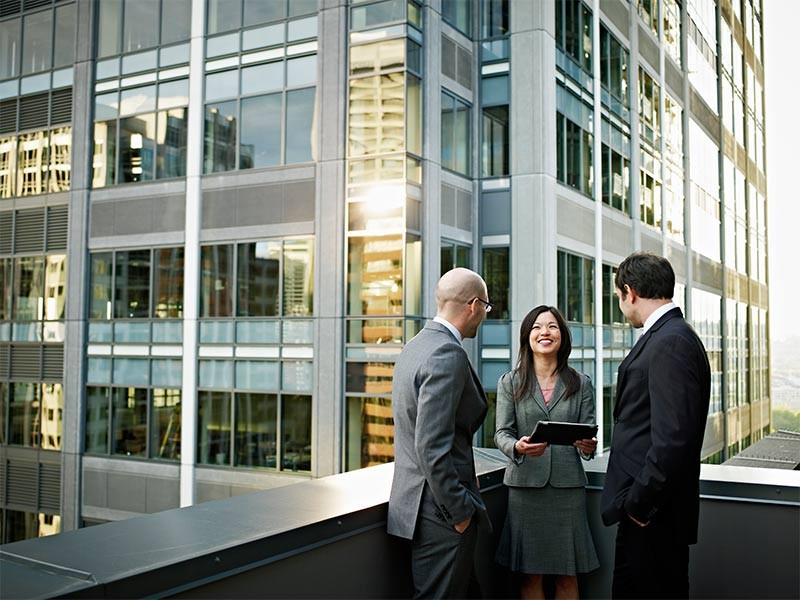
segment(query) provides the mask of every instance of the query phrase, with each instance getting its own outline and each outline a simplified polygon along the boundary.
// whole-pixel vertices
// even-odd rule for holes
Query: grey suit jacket
[[[430,320],[421,331],[404,348],[395,364],[392,389],[392,403],[394,423],[395,466],[388,511],[388,533],[409,539],[413,538],[417,517],[421,512],[434,517],[451,526],[471,517],[477,512],[478,523],[488,524],[485,507],[478,491],[472,447],[472,437],[482,423],[487,411],[487,401],[480,382],[462,346],[445,326]]]
[[[516,402],[513,397],[513,385],[519,385],[519,380],[514,371],[506,372],[499,380],[497,393],[495,445],[510,459],[505,472],[504,483],[509,486],[522,487],[543,487],[549,483],[552,487],[584,487],[587,481],[580,454],[576,448],[571,446],[548,446],[543,455],[536,457],[516,456],[513,445],[524,435],[529,435],[540,420],[595,424],[595,407],[593,386],[589,378],[582,374],[580,391],[570,396],[566,396],[566,388],[559,377],[548,408],[538,383],[534,381],[534,390]]]

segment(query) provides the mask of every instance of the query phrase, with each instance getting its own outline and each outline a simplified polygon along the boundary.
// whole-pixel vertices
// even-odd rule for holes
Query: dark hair
[[[672,299],[675,285],[675,276],[672,266],[667,259],[648,252],[635,252],[627,257],[620,265],[617,270],[614,283],[621,293],[623,298],[627,295],[625,285],[636,291],[637,295],[646,299]]]
[[[556,372],[564,382],[567,396],[571,395],[580,389],[580,376],[573,368],[568,365],[568,360],[571,353],[572,345],[571,333],[563,317],[556,307],[541,305],[531,310],[523,319],[520,329],[520,349],[515,373],[520,384],[515,387],[513,395],[515,400],[519,400],[527,394],[533,386],[535,375],[533,370],[534,358],[529,339],[532,328],[536,320],[542,313],[549,312],[554,316],[561,332],[561,344],[557,352],[557,363]]]

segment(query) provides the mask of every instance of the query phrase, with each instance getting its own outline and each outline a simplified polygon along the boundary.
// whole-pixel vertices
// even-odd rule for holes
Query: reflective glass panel
[[[17,149],[17,195],[25,196],[44,193],[46,189],[49,142],[49,133],[43,130],[19,135]]]
[[[23,24],[22,75],[49,69],[51,65],[52,39],[52,21],[53,13],[50,9],[36,13],[31,13],[24,17]]]
[[[14,135],[9,137],[0,137],[0,198],[9,198],[15,195],[16,181],[16,177],[17,141]]]
[[[279,289],[280,257],[281,247],[280,242],[257,242],[238,245],[238,265],[237,316],[274,316],[279,314]]]
[[[154,250],[154,266],[153,301],[154,305],[153,316],[159,318],[181,318],[183,314],[184,250],[181,246],[172,248],[159,248]]]
[[[115,305],[114,314],[115,318],[145,318],[149,316],[150,276],[150,250],[136,250],[134,251],[117,251],[116,256],[115,279]]]
[[[236,167],[237,105],[236,101],[206,105],[205,115],[204,144],[204,173],[232,170]]]
[[[116,163],[117,127],[116,120],[102,122],[97,122],[94,126],[94,152],[92,166],[92,188],[101,188],[115,183]]]
[[[147,448],[147,404],[148,390],[143,388],[115,388],[111,388],[112,424],[113,437],[112,444],[112,453],[127,456],[145,457]]]
[[[253,49],[281,44],[284,42],[285,34],[285,25],[283,23],[259,28],[247,30],[242,33],[242,50],[245,51]]]
[[[386,1],[376,3],[361,7],[354,7],[351,11],[351,29],[356,30],[396,21],[401,21],[405,19],[405,6],[406,0],[384,0]]]
[[[298,471],[311,471],[311,414],[312,404],[310,396],[283,395],[281,409],[281,466],[283,470]]]
[[[231,461],[230,449],[231,437],[231,394],[227,392],[198,392],[198,403],[197,462],[201,464],[222,465],[229,465]]]
[[[105,454],[109,452],[108,444],[109,432],[109,387],[90,387],[86,389],[85,426],[84,435],[84,453],[92,453]]]
[[[292,17],[306,14],[316,12],[318,8],[318,0],[288,0],[289,4],[289,11],[288,16]]]
[[[280,386],[279,362],[253,361],[237,361],[235,369],[236,382],[235,388],[245,390],[278,390]]]
[[[188,108],[177,108],[171,110],[159,112],[156,116],[157,143],[156,164],[156,178],[162,178],[183,177],[186,173],[186,160],[188,129]]]
[[[153,179],[153,168],[155,163],[156,143],[156,113],[151,113],[119,120],[119,183],[127,183],[137,181],[148,181]]]
[[[236,53],[239,49],[239,32],[214,37],[207,39],[207,44],[206,57],[213,57]]]
[[[123,52],[129,52],[152,47],[158,44],[159,0],[137,0],[133,2],[129,1],[125,2],[124,17]]]
[[[9,258],[0,258],[0,321],[5,320],[11,320],[11,315],[12,277],[13,259]]]
[[[89,358],[88,361],[87,382],[92,383],[103,383],[107,384],[111,382],[111,359],[105,358]]]
[[[150,422],[150,457],[167,460],[180,460],[181,430],[181,390],[156,388],[152,390]]]
[[[149,363],[147,359],[131,358],[115,358],[113,361],[113,373],[112,382],[116,384],[148,386],[149,382]]]
[[[305,392],[311,392],[313,385],[313,363],[306,361],[284,361],[282,364],[282,389],[286,391]]]
[[[43,307],[44,261],[43,257],[21,257],[15,259],[14,308],[14,320],[41,320],[43,316]]]
[[[40,432],[40,447],[49,450],[61,450],[62,442],[63,391],[63,386],[59,383],[42,383],[42,410]]]
[[[97,29],[98,41],[98,57],[102,57],[117,54],[120,48],[122,16],[122,0],[105,0],[97,4],[99,13]]]
[[[51,130],[50,137],[49,169],[48,188],[50,192],[55,192],[68,191],[70,188],[71,174],[71,151],[72,129],[69,125]]]
[[[11,397],[9,405],[9,422],[10,426],[9,437],[9,444],[34,447],[39,446],[39,421],[41,417],[40,408],[40,395],[41,389],[39,384],[31,383],[11,383]]]
[[[232,388],[234,383],[233,376],[233,361],[219,360],[200,360],[199,377],[199,386],[205,388]]]
[[[189,97],[189,84],[188,79],[183,79],[159,84],[158,91],[158,109],[161,110],[188,105]]]
[[[284,64],[282,60],[276,62],[268,63],[242,69],[241,76],[242,95],[248,95],[256,93],[283,89]],[[272,113],[263,113],[266,114],[274,114]]]
[[[20,48],[20,19],[11,19],[0,22],[0,79],[15,77],[19,74]]]
[[[161,45],[187,40],[190,38],[191,30],[191,10],[192,0],[162,0],[161,39]]]
[[[112,256],[110,252],[104,253],[94,253],[90,254],[90,282],[89,319],[111,319]]]
[[[46,257],[45,274],[44,301],[44,320],[60,320],[64,318],[66,297],[66,255],[51,255]]]
[[[312,84],[316,82],[317,59],[316,55],[313,55],[287,60],[287,87],[294,87]]]
[[[241,0],[208,0],[207,26],[209,34],[227,31],[241,27]]]
[[[121,116],[131,115],[136,113],[153,111],[156,107],[156,85],[146,86],[122,91],[120,100],[119,111]]]
[[[266,2],[263,0],[244,0],[244,26],[257,25],[263,23],[280,20],[286,17],[286,2],[281,0]]]
[[[236,323],[236,343],[263,344],[278,344],[280,341],[280,321],[241,321]]]
[[[372,238],[351,238],[349,242],[348,261],[348,314],[353,316],[386,315],[402,315],[402,256],[403,244],[400,236],[388,236]]]
[[[281,119],[269,118],[264,118],[265,115],[282,115],[282,93],[268,95],[242,99],[241,104],[242,134],[241,134],[239,168],[244,169],[279,165],[281,161]],[[274,63],[281,66],[283,63]]]
[[[317,35],[317,16],[308,17],[308,18],[289,21],[288,26],[287,37],[288,41],[292,41],[316,37]]]
[[[55,31],[54,60],[53,68],[57,68],[63,66],[71,66],[74,61],[76,42],[76,4],[70,4],[56,8]]]
[[[307,316],[313,314],[313,240],[309,239],[302,240],[287,240],[284,244],[283,287],[283,316]]]
[[[316,129],[315,125],[316,91],[315,87],[286,92],[286,155],[285,160],[287,164],[313,161],[316,156],[316,146],[315,139]]]
[[[240,466],[277,468],[277,396],[273,394],[236,393],[236,427],[235,448],[236,464]]]
[[[405,139],[404,125],[405,73],[399,72],[372,77],[354,79],[350,80],[349,131],[350,156],[359,156],[403,151]],[[445,143],[443,135],[443,148]]]
[[[228,317],[233,316],[233,245],[215,245],[201,247],[201,297],[200,316],[205,317]]]
[[[234,97],[238,94],[238,82],[239,74],[238,70],[230,70],[206,75],[205,95],[206,101],[218,100],[223,98]]]
[[[394,459],[394,429],[392,419],[391,399],[375,397],[368,398],[358,397],[347,398],[346,467],[347,471],[390,462]]]
[[[509,281],[509,248],[505,247],[498,248],[483,248],[483,276],[487,284],[489,299],[493,305],[492,311],[486,315],[488,319],[508,319],[510,312]]]

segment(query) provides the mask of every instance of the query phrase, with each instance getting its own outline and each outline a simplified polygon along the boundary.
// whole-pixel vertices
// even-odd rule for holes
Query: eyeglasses
[[[485,311],[486,313],[490,313],[491,312],[493,308],[493,304],[487,301],[485,301],[478,297],[474,298],[467,303],[469,304],[473,304],[476,300],[484,304]]]

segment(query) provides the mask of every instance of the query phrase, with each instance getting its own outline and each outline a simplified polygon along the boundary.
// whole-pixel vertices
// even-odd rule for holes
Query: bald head
[[[486,300],[487,290],[484,280],[474,271],[464,268],[456,268],[447,272],[440,278],[435,291],[438,313],[446,318],[456,312],[461,312],[467,303],[476,297]]]

